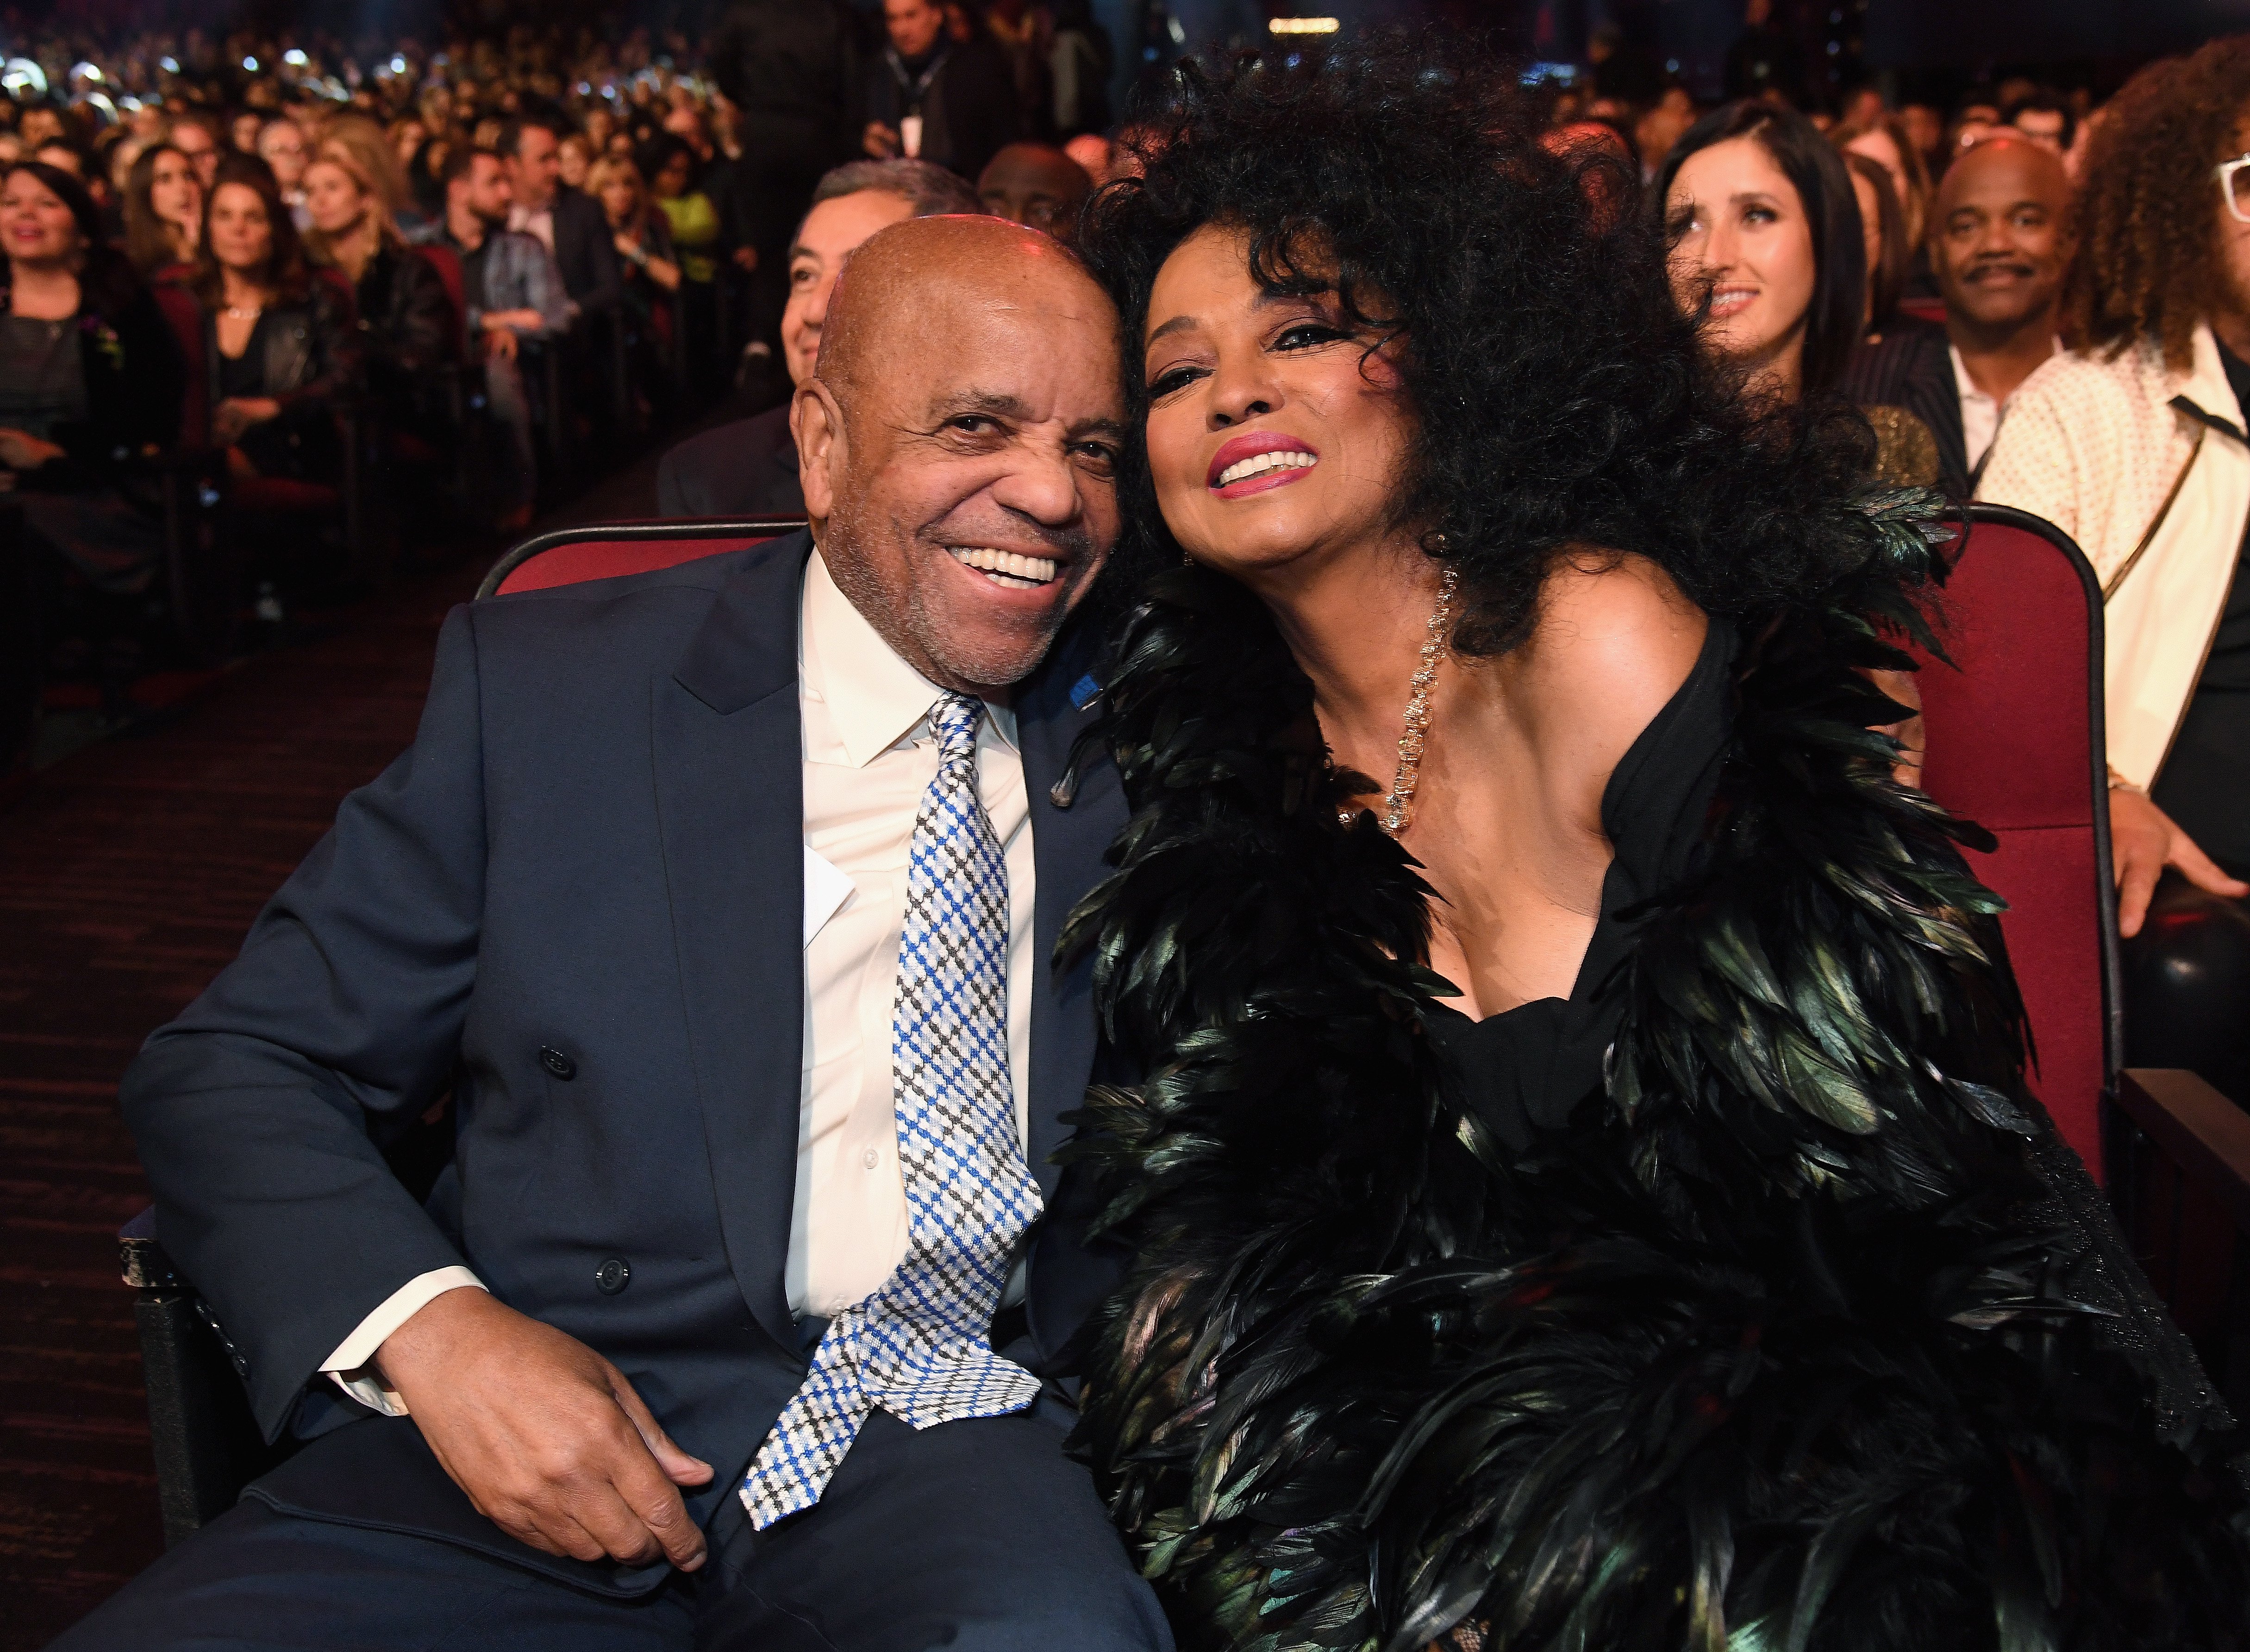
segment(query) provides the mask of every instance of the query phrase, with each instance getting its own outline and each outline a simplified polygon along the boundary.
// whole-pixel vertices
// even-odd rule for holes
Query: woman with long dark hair
[[[1189,1647],[1868,1649],[2212,1646],[2250,1630],[2239,1440],[2026,1080],[2021,1014],[1994,914],[1960,854],[1981,835],[1893,778],[1892,705],[1864,674],[1903,664],[1880,626],[1917,627],[1943,537],[1922,495],[1860,495],[1867,434],[1849,410],[1742,389],[1672,296],[1660,226],[1598,208],[1628,182],[1598,147],[1549,152],[1510,76],[1401,47],[1187,74],[1139,146],[1147,171],[1095,197],[1080,244],[1122,308],[1139,418],[1120,474],[1127,524],[1115,572],[1138,598],[1101,681],[1106,735],[1135,815],[1064,943],[1089,949],[1107,1069],[1135,1081],[1095,1091],[1071,1157],[1132,1263],[1087,1363],[1079,1441]],[[1857,294],[1805,331],[1805,381],[1857,331]]]
[[[200,236],[204,202],[202,185],[188,156],[167,142],[143,149],[128,173],[124,209],[126,255],[145,279],[191,263]]]
[[[223,157],[208,200],[191,286],[203,307],[213,441],[227,449],[229,464],[238,474],[334,482],[340,477],[343,458],[335,414],[335,398],[356,381],[360,355],[346,302],[313,275],[290,213],[270,169],[254,156]]]
[[[1852,178],[1837,152],[1805,118],[1762,100],[1747,100],[1717,109],[1697,122],[1671,151],[1653,183],[1653,200],[1662,215],[1675,299],[1685,311],[1700,316],[1708,346],[1741,376],[1746,395],[1785,402],[1834,394],[1866,328],[1869,283],[1866,238]],[[1903,408],[1866,409],[1877,439],[1874,473],[1888,482],[1926,485],[1937,479],[1938,451],[1928,428]]]

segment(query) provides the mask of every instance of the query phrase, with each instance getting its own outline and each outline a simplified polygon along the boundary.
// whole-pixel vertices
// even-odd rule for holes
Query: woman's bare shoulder
[[[1642,556],[1590,550],[1570,553],[1558,562],[1543,586],[1536,625],[1525,649],[1523,687],[1544,709],[1565,715],[1604,748],[1613,746],[1612,763],[1676,693],[1694,667],[1708,633],[1708,618],[1659,564]]]

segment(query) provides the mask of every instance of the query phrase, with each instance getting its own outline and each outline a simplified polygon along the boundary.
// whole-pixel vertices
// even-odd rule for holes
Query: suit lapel
[[[666,881],[690,1045],[728,1261],[750,1311],[780,1345],[794,1353],[798,1344],[785,1299],[783,1277],[795,1185],[802,1059],[802,736],[797,681],[798,591],[811,538],[801,532],[753,552],[725,586],[674,671],[652,682],[652,748]]]
[[[1092,1068],[1095,1046],[1089,961],[1080,958],[1064,971],[1056,970],[1053,957],[1063,920],[1104,873],[1103,855],[1127,818],[1122,791],[1106,753],[1090,751],[1081,763],[1068,808],[1057,805],[1053,791],[1067,765],[1073,743],[1096,711],[1092,705],[1080,706],[1092,650],[1080,628],[1049,660],[1022,700],[1018,725],[1032,824],[1037,882],[1033,950],[1039,985],[1032,1001],[1030,1102],[1026,1154],[1045,1198],[1052,1204],[1061,1172],[1048,1158],[1070,1132],[1059,1116],[1080,1106]]]

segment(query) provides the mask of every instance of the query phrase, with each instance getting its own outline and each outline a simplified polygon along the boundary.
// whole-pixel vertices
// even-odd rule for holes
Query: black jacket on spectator
[[[1006,57],[990,40],[980,38],[958,45],[948,44],[921,104],[925,122],[920,156],[974,181],[997,150],[1025,135],[1015,82]],[[907,88],[900,80],[905,68],[894,52],[885,51],[866,66],[863,79],[861,125],[878,121],[896,129],[908,106]]]
[[[458,358],[460,324],[441,278],[424,259],[402,248],[386,245],[367,264],[354,290],[369,393],[387,415],[410,417],[438,369]]]
[[[1852,354],[1837,391],[1857,406],[1893,405],[1915,414],[1930,431],[1939,451],[1941,485],[1950,498],[1965,499],[1972,489],[1957,391],[1953,374],[1948,335],[1943,327],[1908,316],[1898,316],[1876,337],[1861,342]]]
[[[242,358],[231,362],[219,352],[215,315],[206,313],[204,334],[212,408],[231,397],[270,397],[281,404],[279,416],[249,429],[237,444],[261,475],[328,482],[341,473],[342,454],[335,419],[338,398],[358,385],[364,353],[348,304],[328,281],[315,276],[305,298],[271,304],[260,315]]]
[[[148,447],[167,448],[178,439],[186,377],[177,342],[155,300],[136,279],[102,298],[89,293],[71,325],[76,328],[86,398],[86,417],[54,425],[49,436],[66,454],[20,479],[20,485],[43,491],[78,491],[118,484]],[[0,277],[0,315],[8,309],[8,287]]]
[[[562,274],[566,292],[583,314],[590,315],[614,313],[623,301],[623,276],[606,215],[597,202],[569,186],[558,186],[553,205],[554,256]]]
[[[711,37],[705,54],[714,81],[737,111],[737,137],[745,157],[756,157],[759,171],[782,162],[812,176],[859,154],[858,131],[849,121],[859,98],[859,36],[852,16],[835,0],[735,0]],[[802,198],[778,203],[783,213],[802,212]]]
[[[802,515],[804,509],[797,451],[789,425],[790,404],[785,403],[756,417],[723,425],[678,444],[662,456],[657,479],[659,515],[668,519]]]

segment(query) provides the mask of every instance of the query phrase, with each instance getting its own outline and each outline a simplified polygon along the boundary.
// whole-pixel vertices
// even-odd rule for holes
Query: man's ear
[[[832,513],[847,454],[841,409],[829,388],[815,377],[798,386],[792,398],[790,424],[799,457],[800,482],[809,519],[824,522]]]

